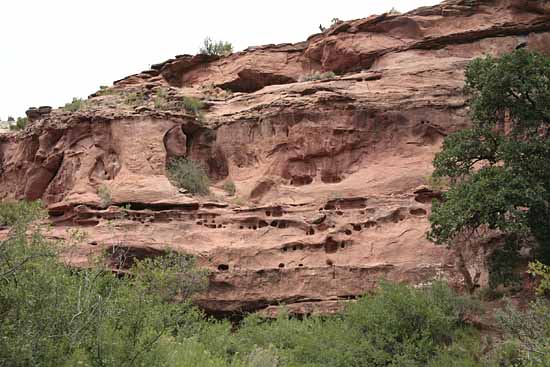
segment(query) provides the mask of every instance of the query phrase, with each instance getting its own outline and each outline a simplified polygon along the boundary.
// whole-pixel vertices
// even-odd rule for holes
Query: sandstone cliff
[[[49,236],[63,239],[77,227],[87,235],[67,251],[67,260],[76,265],[86,265],[87,256],[110,248],[113,266],[126,267],[133,257],[155,256],[169,248],[197,255],[201,265],[211,269],[210,288],[195,301],[215,315],[268,308],[269,313],[282,303],[299,312],[331,311],[372,288],[380,278],[418,283],[444,278],[460,287],[461,277],[455,269],[452,252],[425,240],[431,199],[440,195],[425,186],[432,169],[431,161],[445,134],[469,125],[467,106],[462,92],[464,68],[471,59],[487,54],[498,55],[525,46],[548,52],[550,48],[550,6],[539,0],[451,0],[400,15],[389,14],[342,22],[302,43],[254,47],[224,58],[182,55],[126,78],[91,96],[78,112],[30,110],[30,124],[24,132],[0,135],[0,199],[43,199],[54,224]],[[203,162],[213,182],[212,197],[191,197],[172,186],[166,177],[166,160],[182,156]],[[201,119],[177,106],[183,96],[197,97],[206,103]],[[221,188],[228,179],[236,182],[237,194],[231,198]],[[484,281],[482,262],[473,261],[471,271]],[[109,192],[110,206],[104,209],[100,190]],[[306,76],[331,71],[320,79]]]

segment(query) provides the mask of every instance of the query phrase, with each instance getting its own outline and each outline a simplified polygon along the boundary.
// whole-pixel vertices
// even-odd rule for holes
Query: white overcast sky
[[[195,54],[206,36],[232,42],[237,52],[249,46],[273,43],[298,42],[317,32],[320,24],[329,25],[332,18],[345,20],[361,18],[387,11],[393,7],[402,12],[422,6],[438,4],[440,0],[318,0],[314,1],[296,0],[263,1],[253,0],[214,1],[139,0],[0,0],[0,121],[10,116],[24,116],[24,112],[29,106],[50,105],[57,108],[75,97],[85,97],[97,90],[100,85],[110,85],[113,81],[149,68],[151,64],[163,61],[178,54]]]

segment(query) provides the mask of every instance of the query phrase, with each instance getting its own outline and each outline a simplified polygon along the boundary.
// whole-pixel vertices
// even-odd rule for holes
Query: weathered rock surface
[[[83,110],[75,113],[54,110],[37,116],[22,133],[0,135],[0,198],[43,199],[54,224],[50,236],[63,239],[75,226],[86,232],[86,238],[67,250],[67,260],[76,265],[85,265],[89,256],[110,247],[126,253],[125,267],[133,257],[155,256],[169,249],[196,254],[200,264],[212,270],[210,288],[195,299],[203,308],[217,315],[262,309],[272,315],[281,303],[300,313],[330,312],[374,287],[380,278],[419,284],[442,278],[460,287],[461,278],[454,266],[454,254],[425,240],[432,198],[441,197],[424,186],[432,170],[431,161],[445,134],[469,126],[468,111],[462,91],[465,65],[473,58],[483,55],[498,55],[525,46],[550,52],[550,6],[542,1],[517,0],[471,1],[452,0],[401,15],[382,15],[338,24],[302,43],[256,47],[223,58],[185,55],[153,66],[151,70],[117,81],[113,87],[92,95]],[[172,157],[188,157],[201,162],[207,168],[215,197],[197,198],[182,193],[166,179],[166,162]],[[202,121],[172,103],[185,95],[200,98],[206,103]],[[310,73],[332,71],[338,75],[325,80],[301,81]],[[221,189],[226,179],[236,182],[237,194],[231,198]]]

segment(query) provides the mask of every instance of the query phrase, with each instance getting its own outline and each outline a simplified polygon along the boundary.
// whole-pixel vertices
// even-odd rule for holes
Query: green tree
[[[434,177],[449,176],[451,185],[442,202],[435,202],[430,220],[432,229],[427,236],[437,243],[458,246],[462,243],[461,238],[474,238],[481,233],[494,230],[535,244],[537,257],[545,263],[550,263],[550,171],[548,167],[550,158],[550,58],[536,52],[521,49],[498,58],[489,57],[472,61],[467,68],[465,90],[469,97],[473,127],[450,135],[445,140],[442,150],[434,159]]]
[[[10,130],[22,130],[26,127],[28,122],[28,118],[26,117],[18,117],[14,124],[10,125]],[[13,117],[11,121],[13,122]]]

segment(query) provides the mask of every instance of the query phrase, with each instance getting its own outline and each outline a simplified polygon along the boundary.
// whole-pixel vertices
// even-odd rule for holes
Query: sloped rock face
[[[446,134],[469,125],[468,111],[462,91],[465,66],[476,56],[501,54],[522,46],[550,52],[550,8],[544,1],[450,1],[401,15],[382,15],[338,24],[300,44],[273,45],[251,48],[228,57],[180,56],[115,83],[109,90],[92,95],[84,110],[74,113],[55,110],[41,116],[22,133],[0,136],[0,198],[44,199],[54,225],[49,235],[64,239],[73,228],[80,228],[87,236],[67,250],[67,262],[84,267],[90,255],[116,247],[130,259],[161,254],[169,249],[195,254],[201,265],[211,270],[209,290],[197,296],[195,301],[210,313],[222,315],[262,309],[272,315],[281,303],[298,313],[333,312],[346,302],[372,289],[381,278],[418,284],[444,278],[459,288],[462,282],[452,253],[425,240],[431,200],[441,195],[426,188],[432,160]],[[188,157],[202,163],[213,181],[213,198],[190,197],[173,186],[166,177],[166,162],[173,157]],[[204,100],[204,117],[200,120],[173,102],[185,95]],[[300,81],[312,73],[333,71],[338,75],[322,80]],[[220,189],[227,180],[235,181],[237,192],[233,198]],[[470,270],[486,282],[482,262],[477,261]]]

